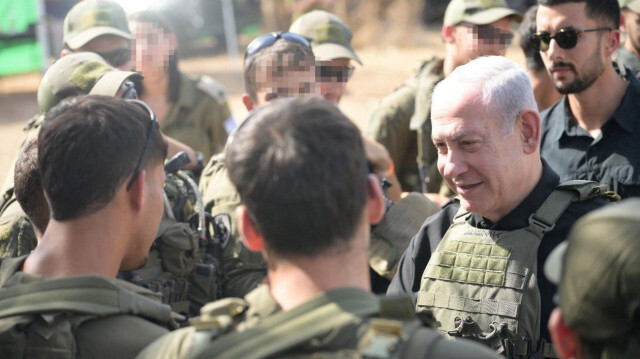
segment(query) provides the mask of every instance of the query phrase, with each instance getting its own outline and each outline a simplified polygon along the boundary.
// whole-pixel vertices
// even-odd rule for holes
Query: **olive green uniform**
[[[447,340],[435,330],[427,328],[414,317],[409,298],[381,298],[357,288],[342,288],[322,293],[291,310],[273,314],[247,328],[240,323],[229,334],[223,334],[226,329],[224,323],[233,323],[221,319],[242,316],[247,309],[247,303],[243,304],[241,300],[227,301],[215,308],[216,315],[206,317],[208,321],[198,322],[198,329],[188,328],[167,335],[147,347],[137,358],[259,358],[274,357],[281,358],[330,357],[419,358],[497,358],[495,354],[476,344],[462,340],[458,341]]]
[[[419,173],[419,167],[424,168],[428,182],[426,186],[426,192],[451,195],[449,188],[443,181],[436,167],[437,153],[431,139],[431,127],[430,116],[431,96],[434,86],[444,78],[443,69],[443,60],[435,57],[427,61],[423,62],[408,80],[381,101],[371,114],[366,130],[367,136],[374,139],[385,146],[395,164],[395,170],[403,191],[424,191]]]
[[[203,171],[200,181],[200,187],[205,205],[205,210],[210,213],[214,218],[219,217],[226,218],[230,226],[227,237],[222,241],[223,253],[222,263],[223,273],[223,292],[225,297],[243,297],[257,286],[264,278],[266,274],[266,263],[260,253],[248,250],[244,245],[238,230],[235,209],[241,203],[239,195],[228,177],[227,169],[224,164],[224,154],[219,154],[212,158]],[[425,219],[441,209],[420,194],[413,193],[393,205],[379,224],[372,230],[369,254],[369,261],[371,268],[384,278],[391,279],[395,273],[400,259],[411,239],[418,231]]]
[[[46,279],[42,276],[29,274],[19,271],[27,257],[3,259],[0,269],[0,356],[7,359],[31,357],[98,358],[132,358],[151,342],[167,332],[167,328],[175,328],[169,307],[158,302],[154,293],[120,280],[94,275],[55,279]]]
[[[170,109],[160,125],[161,130],[164,134],[188,145],[196,151],[202,152],[207,160],[214,154],[222,151],[226,142],[228,135],[235,127],[235,123],[228,106],[223,88],[210,77],[202,76],[197,79],[182,73],[180,91],[178,99]]]

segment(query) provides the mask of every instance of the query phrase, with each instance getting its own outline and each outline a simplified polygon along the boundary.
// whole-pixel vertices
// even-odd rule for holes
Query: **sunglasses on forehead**
[[[309,41],[300,35],[288,32],[282,32],[278,31],[263,35],[253,40],[247,47],[244,57],[245,58],[273,45],[276,42],[281,39],[292,42],[300,44],[308,48],[311,48]]]
[[[564,49],[569,49],[574,48],[577,44],[579,34],[588,32],[605,31],[611,31],[612,29],[608,27],[600,27],[596,28],[583,30],[578,30],[567,28],[563,28],[561,29],[553,35],[547,32],[541,32],[531,35],[531,39],[540,52],[546,52],[549,48],[552,39],[554,39],[559,46]]]

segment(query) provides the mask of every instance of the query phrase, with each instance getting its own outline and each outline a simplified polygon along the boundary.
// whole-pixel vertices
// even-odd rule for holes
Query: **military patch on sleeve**
[[[223,86],[212,78],[208,76],[201,76],[197,83],[197,88],[215,99],[220,103],[226,102],[226,94]]]
[[[229,215],[225,213],[221,213],[213,217],[212,221],[214,233],[214,237],[218,239],[222,248],[225,248],[229,242],[231,234],[231,220]]]

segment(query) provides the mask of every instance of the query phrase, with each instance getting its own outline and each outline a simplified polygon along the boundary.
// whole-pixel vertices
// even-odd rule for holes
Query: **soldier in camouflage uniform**
[[[222,86],[209,76],[193,77],[178,70],[178,59],[177,42],[173,29],[167,20],[154,11],[143,11],[131,15],[129,22],[135,41],[133,62],[136,70],[141,72],[145,79],[138,88],[139,98],[151,106],[158,117],[163,133],[184,143],[203,154],[202,160],[206,163],[211,156],[222,151],[228,135],[235,127],[235,121],[230,112]]]
[[[196,326],[172,333],[158,340],[145,349],[137,358],[310,358],[314,357],[431,358],[491,358],[496,356],[481,346],[463,340],[458,342],[448,340],[416,319],[409,308],[409,298],[378,298],[370,293],[367,263],[370,224],[378,222],[383,216],[385,206],[378,178],[369,171],[361,135],[357,127],[330,103],[318,98],[305,99],[283,99],[257,109],[245,120],[228,145],[225,154],[229,177],[238,190],[243,203],[237,210],[239,227],[248,247],[263,254],[268,263],[270,293],[281,311],[250,324],[241,321],[247,309],[245,301],[228,299],[210,304]]]
[[[438,203],[443,204],[451,194],[449,188],[443,183],[435,165],[437,155],[431,141],[430,106],[433,87],[457,67],[481,55],[504,55],[512,36],[510,29],[511,21],[520,17],[516,12],[508,8],[504,0],[452,0],[446,10],[442,32],[446,49],[445,58],[435,57],[421,64],[415,73],[403,84],[391,94],[383,99],[371,114],[366,132],[368,136],[383,144],[388,150],[396,166],[396,173],[404,191],[419,191],[427,193],[440,193],[441,196],[432,196]]]
[[[616,205],[595,211],[585,216],[575,224],[566,241],[559,245],[552,253],[545,264],[545,273],[558,287],[558,306],[551,315],[549,326],[556,351],[561,358],[640,358],[640,289],[637,284],[640,280],[640,199],[627,199]]]
[[[45,114],[62,99],[69,96],[88,94],[127,97],[135,96],[134,82],[143,79],[140,75],[134,72],[119,71],[107,65],[101,57],[93,53],[87,52],[67,55],[53,64],[44,76],[38,89],[38,101],[41,112]],[[13,186],[14,174],[13,165],[6,180],[2,198],[0,202],[0,255],[8,257],[13,257],[27,254],[34,248],[37,243],[33,229],[24,212],[16,200]],[[25,138],[21,146],[37,138],[45,115],[39,115],[27,123]]]
[[[616,60],[620,66],[624,66],[630,70],[638,77],[640,77],[640,26],[638,25],[640,20],[640,0],[619,0],[619,4],[621,11],[621,15],[620,30],[626,34],[626,39],[623,46],[618,49],[616,53]]]
[[[0,266],[0,356],[7,359],[31,357],[132,358],[145,346],[170,328],[175,328],[169,307],[158,302],[156,296],[147,290],[116,279],[117,271],[137,268],[144,263],[162,216],[164,173],[162,164],[166,155],[167,147],[155,122],[138,106],[117,98],[102,96],[85,96],[66,101],[49,112],[38,138],[38,166],[42,175],[42,184],[51,208],[51,218],[39,244],[28,256],[2,259]]]

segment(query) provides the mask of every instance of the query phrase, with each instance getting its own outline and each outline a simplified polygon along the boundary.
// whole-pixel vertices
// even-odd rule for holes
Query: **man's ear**
[[[442,30],[442,36],[444,40],[445,43],[454,43],[455,41],[455,26],[453,25],[443,25]]]
[[[248,211],[245,205],[241,205],[236,208],[236,214],[238,225],[238,229],[243,238],[244,243],[246,247],[252,251],[258,252],[264,250],[264,240],[262,236],[251,219],[249,215]]]
[[[141,169],[137,174],[132,184],[131,188],[127,191],[131,205],[133,206],[135,210],[139,211],[142,209],[144,201],[146,200],[144,190],[146,183],[146,179],[147,171]],[[125,186],[125,192],[126,190],[126,183]]]
[[[523,149],[526,154],[534,153],[539,148],[541,131],[541,120],[539,114],[533,110],[525,110],[519,114],[518,123],[515,129],[519,129],[521,138],[523,143]]]
[[[571,358],[575,357],[580,346],[579,336],[570,328],[565,323],[562,316],[562,312],[560,308],[556,308],[552,313],[549,320],[548,326],[556,353],[562,358]]]
[[[63,49],[62,49],[60,57],[63,57],[72,53],[69,49],[65,48]]]
[[[244,105],[248,112],[252,111],[256,105],[252,98],[247,94],[245,92],[242,97],[242,101]]]
[[[376,175],[372,174],[368,174],[367,193],[367,202],[369,222],[371,224],[376,224],[381,221],[385,213],[385,209],[386,205],[383,197],[382,188],[378,179]]]
[[[613,55],[615,52],[620,46],[620,30],[616,29],[609,31],[609,33],[607,37],[608,41],[604,43],[607,45],[606,49],[606,53],[609,57]]]

